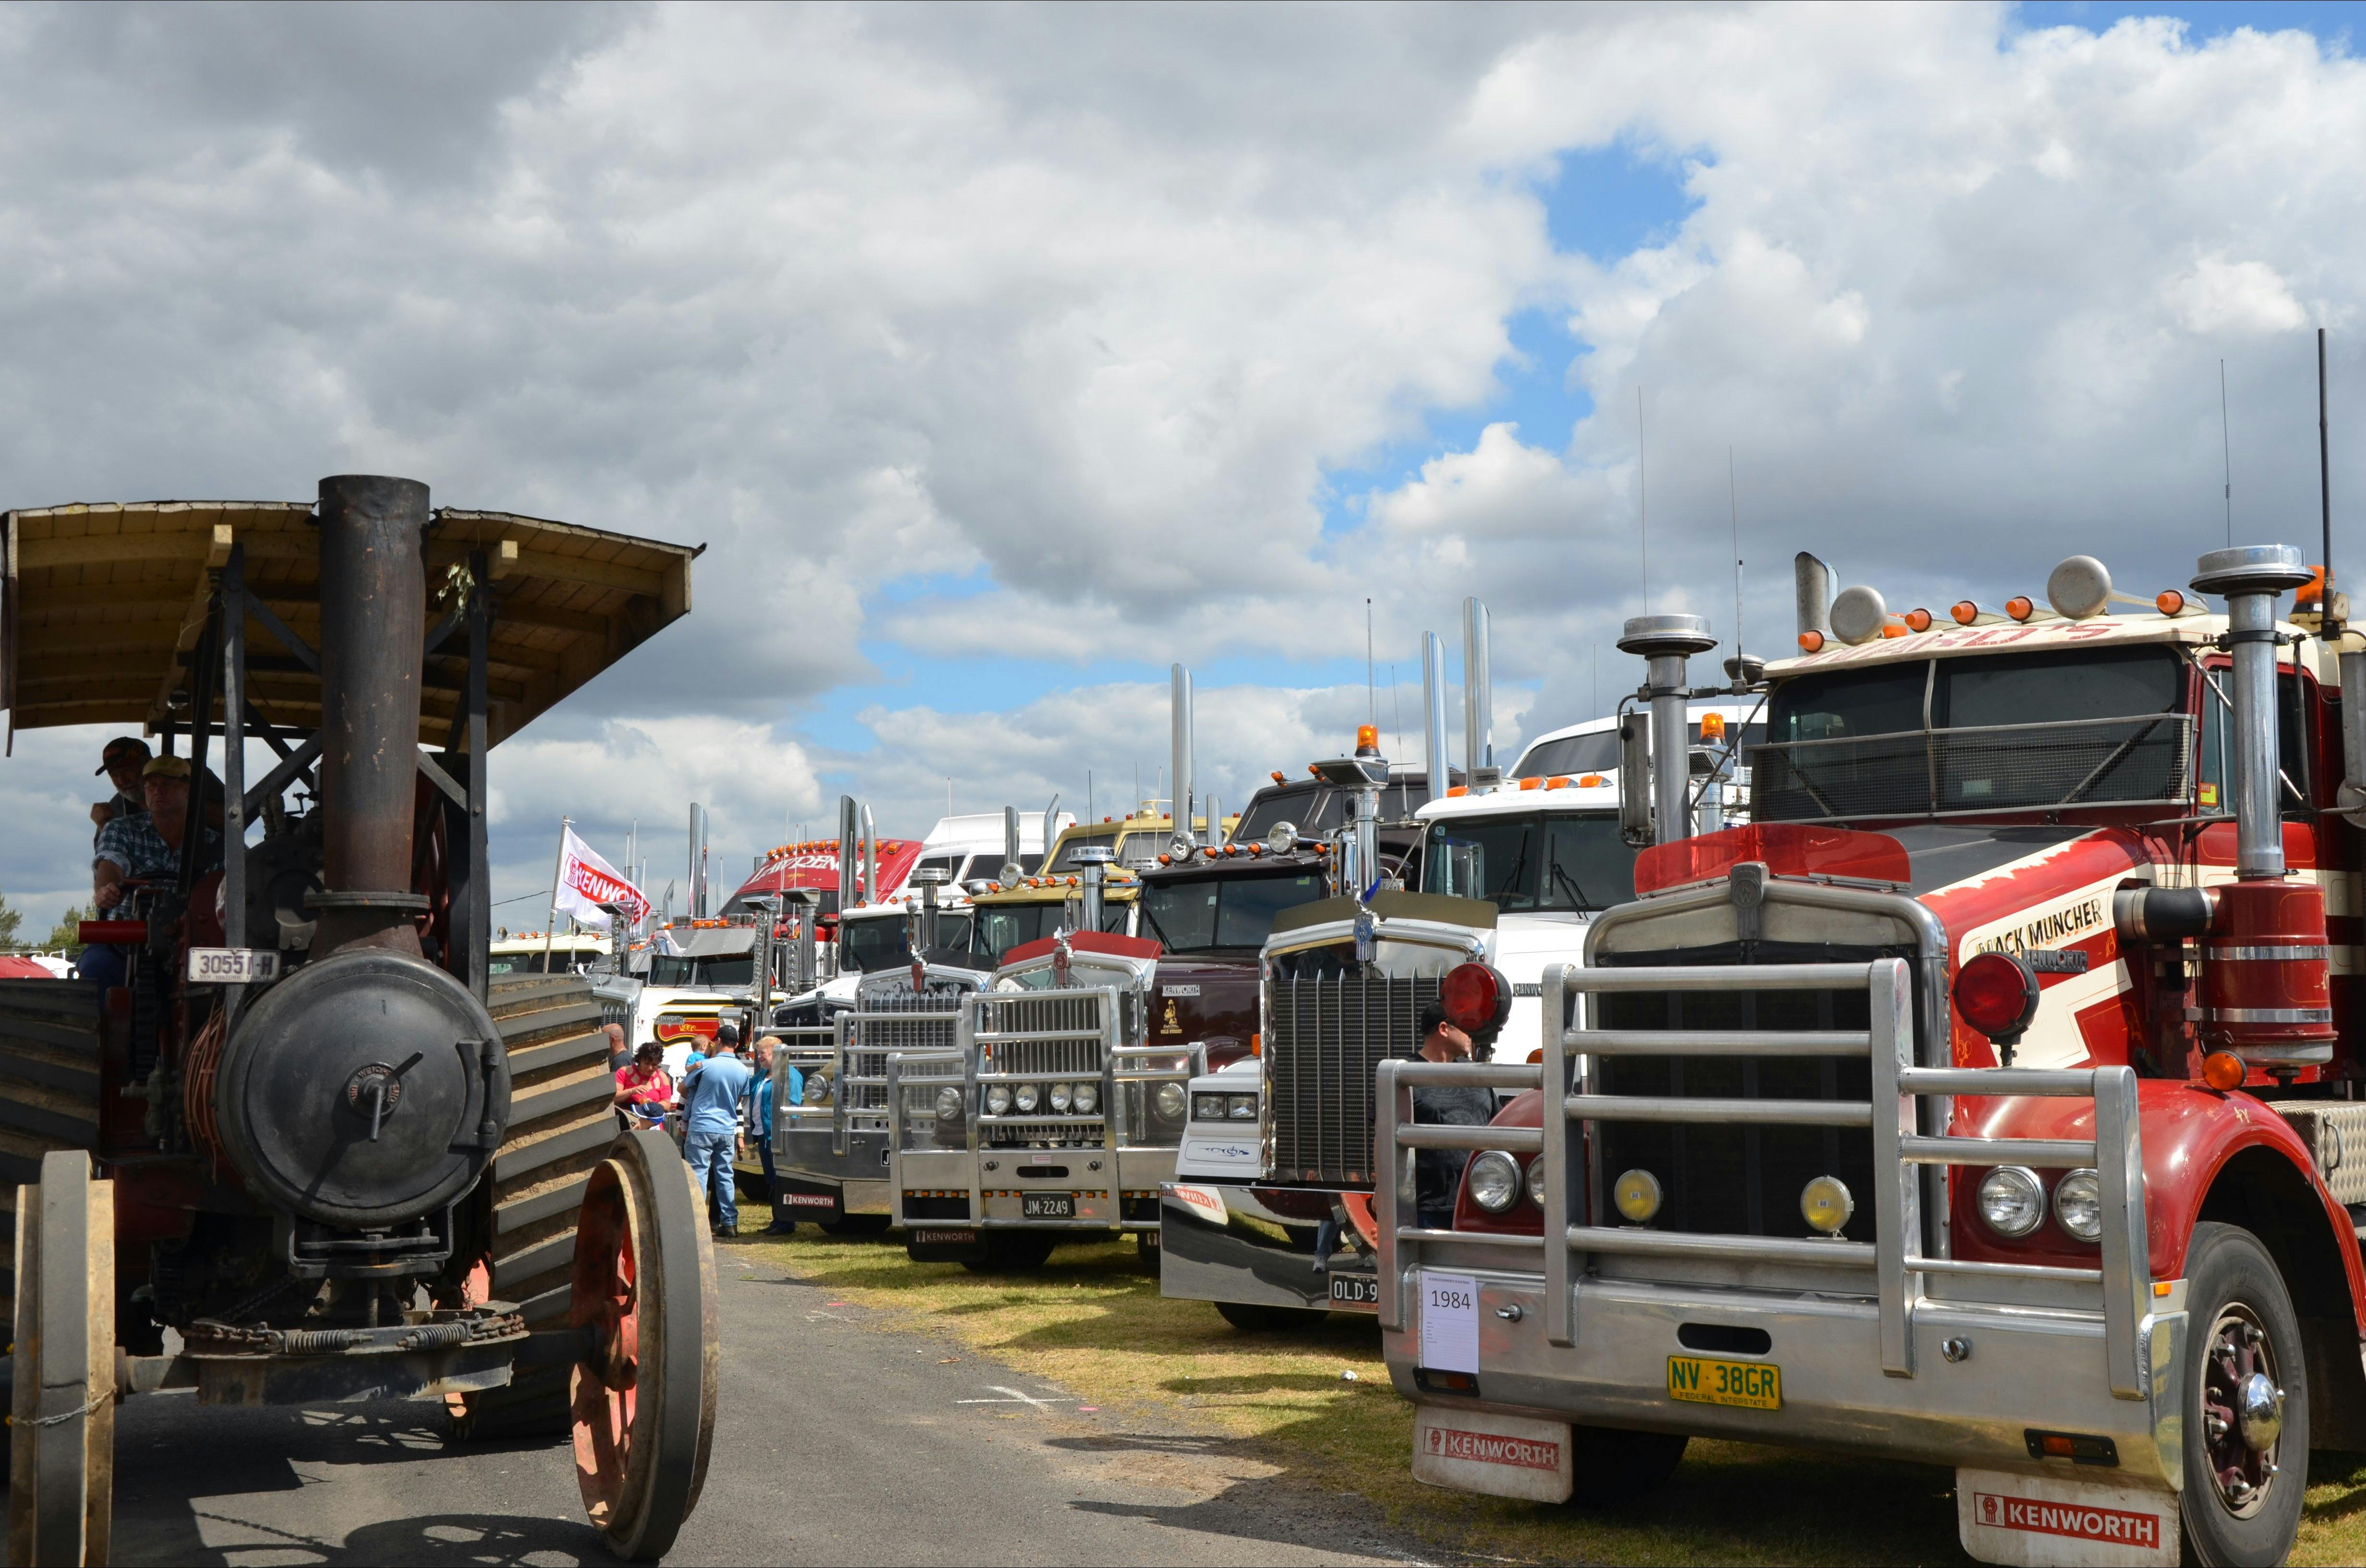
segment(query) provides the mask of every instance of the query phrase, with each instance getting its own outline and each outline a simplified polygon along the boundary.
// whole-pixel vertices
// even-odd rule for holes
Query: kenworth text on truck
[[[2315,613],[2277,620],[2279,597],[2314,581],[2285,546],[2211,551],[2191,581],[2122,615],[2101,564],[2074,557],[2052,572],[2044,600],[1894,615],[1869,588],[1827,599],[1821,563],[1800,558],[1801,656],[1768,668],[1767,741],[1752,753],[1752,824],[1688,840],[1671,777],[1652,780],[1661,841],[1638,861],[1638,899],[1594,920],[1581,955],[1546,971],[1539,1065],[1384,1064],[1377,1198],[1383,1346],[1395,1384],[1417,1404],[1414,1473],[1440,1484],[1527,1497],[1631,1497],[1666,1476],[1695,1433],[1952,1464],[1963,1545],[1982,1561],[2276,1562],[2293,1544],[2313,1448],[2366,1445],[2358,1217],[2366,1194],[2360,1080],[2359,837],[2366,730],[2337,694],[2366,687],[2366,641]],[[1713,645],[1694,616],[1631,621],[1623,646],[1649,660],[1654,739],[1680,739],[1685,658]],[[1490,1128],[1417,1122],[1422,1098],[1457,1085],[1521,1091]],[[1451,1217],[1414,1212],[1420,1160],[1468,1157]]]
[[[617,1132],[598,1005],[580,976],[493,976],[487,819],[490,751],[690,608],[690,547],[520,515],[429,506],[428,487],[406,479],[349,474],[321,480],[316,502],[70,505],[0,514],[6,592],[0,655],[10,727],[141,724],[199,777],[219,759],[226,863],[208,867],[202,796],[188,798],[177,864],[118,885],[121,900],[83,926],[86,969],[111,947],[108,979],[0,982],[0,1175],[14,1234],[10,1559],[68,1563],[107,1561],[118,1401],[191,1389],[191,1441],[236,1442],[238,1428],[203,1407],[409,1400],[452,1416],[456,1440],[571,1438],[582,1504],[611,1552],[632,1561],[661,1558],[697,1500],[714,1431],[714,1255],[677,1153],[659,1133]],[[142,1444],[121,1458],[128,1481],[175,1460]],[[248,740],[266,742],[277,761],[250,778]],[[112,652],[89,661],[90,637],[103,617]]]

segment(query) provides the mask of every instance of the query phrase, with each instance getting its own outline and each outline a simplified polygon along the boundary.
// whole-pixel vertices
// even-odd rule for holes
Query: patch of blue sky
[[[1562,310],[1533,306],[1515,312],[1505,323],[1512,351],[1495,367],[1495,391],[1479,406],[1425,410],[1421,435],[1394,441],[1354,463],[1326,472],[1321,495],[1326,540],[1338,541],[1362,525],[1370,495],[1403,485],[1426,463],[1446,453],[1470,451],[1487,424],[1509,421],[1526,444],[1558,451],[1568,443],[1576,423],[1592,412],[1592,401],[1573,381],[1572,367],[1590,346],[1571,334]],[[1550,174],[1530,187],[1543,209],[1548,234],[1555,250],[1610,265],[1640,249],[1668,243],[1696,203],[1686,188],[1685,163],[1673,153],[1620,141],[1597,148],[1572,150],[1556,158]]]
[[[1169,661],[1104,657],[1081,666],[1064,660],[966,655],[947,657],[915,652],[898,644],[874,640],[861,647],[884,677],[876,682],[837,687],[794,726],[802,737],[834,750],[858,753],[896,737],[875,731],[860,717],[868,708],[925,706],[941,713],[1006,712],[1059,692],[1125,682],[1166,686]],[[1313,688],[1362,683],[1366,667],[1359,654],[1318,660],[1295,660],[1251,655],[1230,656],[1192,666],[1196,689],[1206,693],[1234,685]],[[1396,658],[1400,684],[1410,668],[1418,707],[1418,647]],[[1382,649],[1377,680],[1384,713],[1390,703],[1386,662],[1395,652]]]
[[[2366,4],[2359,0],[2214,0],[2199,4],[2128,4],[2114,0],[2027,0],[2012,8],[2006,33],[2007,42],[2018,32],[2073,25],[2100,34],[2125,17],[2168,17],[2187,22],[2189,40],[2203,44],[2243,27],[2265,33],[2295,29],[2309,32],[2331,50],[2347,54],[2366,29]]]
[[[890,580],[873,591],[873,603],[897,606],[925,599],[957,601],[979,597],[992,591],[996,585],[990,569],[981,565],[966,574],[913,573]]]

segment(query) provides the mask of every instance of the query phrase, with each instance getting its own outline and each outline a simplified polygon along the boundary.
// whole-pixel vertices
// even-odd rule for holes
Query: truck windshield
[[[2191,778],[2191,716],[2184,713],[2188,674],[2173,649],[2151,646],[1944,659],[1797,676],[1779,686],[1769,701],[1768,744],[1750,749],[1758,819],[1799,821],[1944,815],[2182,799]]]
[[[1424,891],[1489,900],[1504,913],[1547,910],[1597,911],[1633,899],[1636,851],[1623,841],[1614,815],[1547,815],[1441,819],[1431,824],[1424,858]]]
[[[653,987],[744,986],[752,984],[754,973],[753,954],[742,954],[705,958],[657,954],[650,961],[647,983]]]
[[[1130,829],[1112,826],[1106,829],[1066,837],[1055,850],[1047,874],[1073,873],[1081,870],[1075,852],[1088,844],[1114,850],[1118,858],[1113,863],[1135,869],[1155,864],[1164,833],[1137,827]]]
[[[1237,948],[1253,952],[1263,945],[1279,911],[1325,897],[1325,878],[1318,873],[1300,875],[1208,878],[1147,884],[1141,896],[1143,934],[1156,939],[1169,954]]]
[[[1343,825],[1352,808],[1351,793],[1312,781],[1261,790],[1244,811],[1232,834],[1232,840],[1244,843],[1266,840],[1280,821],[1291,821],[1301,838],[1329,838]],[[1407,820],[1428,798],[1426,779],[1396,781],[1381,790],[1377,807],[1377,818],[1383,823]]]
[[[902,915],[881,915],[845,922],[840,931],[841,959],[850,967],[869,972],[907,964],[910,957],[911,929]],[[971,939],[971,919],[968,911],[941,913],[938,919],[937,950],[969,951]]]
[[[997,965],[1011,949],[1053,935],[1064,922],[1073,926],[1070,905],[1064,902],[1039,902],[1023,904],[978,906],[974,909],[978,933],[975,950],[981,957]],[[1104,904],[1102,931],[1123,935],[1127,925],[1127,906],[1112,901]]]

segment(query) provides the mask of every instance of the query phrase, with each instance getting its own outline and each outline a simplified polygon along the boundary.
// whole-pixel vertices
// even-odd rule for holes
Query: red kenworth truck
[[[2338,696],[2366,687],[2366,646],[2286,546],[2212,551],[2186,590],[2128,602],[2090,557],[2063,562],[2041,600],[1896,615],[1868,588],[1828,597],[1821,563],[1801,558],[1801,656],[1769,666],[1750,825],[1687,840],[1680,773],[1628,804],[1664,830],[1639,861],[1636,901],[1600,915],[1568,964],[1548,967],[1536,1065],[1386,1063],[1380,1068],[1380,1307],[1391,1376],[1418,1406],[1414,1467],[1425,1480],[1482,1492],[1549,1498],[1628,1498],[1667,1476],[1696,1433],[1951,1464],[1965,1550],[1991,1562],[2278,1562],[2293,1544],[2313,1448],[2366,1450],[2360,1220],[2366,1216],[2365,991],[2358,986],[2366,715]],[[1622,647],[1647,658],[1654,728],[1678,733],[1687,657],[1714,645],[1696,616],[1631,621]],[[1443,981],[1449,1011],[1490,1014],[1501,976],[1470,964]],[[1520,1090],[1490,1125],[1450,1125],[1436,1110],[1475,1089]],[[1462,1162],[1450,1213],[1420,1212],[1423,1163]]]

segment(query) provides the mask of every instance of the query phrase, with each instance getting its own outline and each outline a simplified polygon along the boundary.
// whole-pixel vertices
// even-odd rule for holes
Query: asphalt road
[[[1296,1564],[1409,1562],[1414,1550],[1345,1504],[1296,1484],[1219,1438],[1102,1416],[1058,1389],[930,1339],[876,1328],[868,1314],[727,1249],[721,1256],[725,1378],[715,1454],[702,1503],[668,1561],[680,1563],[885,1563]],[[207,1409],[184,1394],[131,1400],[118,1410],[115,1557],[118,1563],[565,1564],[612,1561],[581,1517],[569,1451],[563,1445],[447,1447],[434,1412],[380,1404],[350,1411]]]

